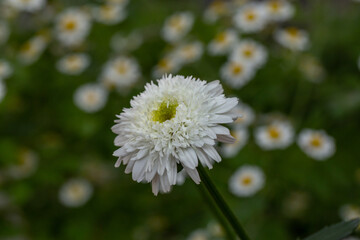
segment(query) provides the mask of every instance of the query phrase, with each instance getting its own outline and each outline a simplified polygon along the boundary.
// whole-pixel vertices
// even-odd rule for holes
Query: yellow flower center
[[[170,69],[170,66],[167,60],[165,59],[163,59],[159,61],[158,65],[161,69],[168,70]]]
[[[241,184],[247,186],[251,184],[253,180],[251,176],[246,176],[241,179]]]
[[[310,145],[316,148],[318,148],[322,146],[323,142],[323,141],[320,135],[314,135],[310,141]]]
[[[91,103],[91,105],[96,103],[98,99],[98,95],[94,92],[89,92],[86,96],[86,100],[90,105]]]
[[[243,50],[243,55],[248,58],[250,58],[254,55],[253,54],[254,51],[252,47],[248,47]]]
[[[243,70],[242,66],[237,64],[233,64],[232,69],[232,73],[235,75],[241,74]]]
[[[256,18],[256,14],[252,11],[250,11],[246,13],[246,16],[245,16],[248,21],[254,21]]]
[[[116,69],[117,69],[117,72],[121,75],[126,74],[128,70],[128,66],[127,65],[123,63],[119,63]]]
[[[217,34],[217,35],[215,39],[216,42],[221,43],[225,42],[227,38],[227,36],[226,32],[224,32]]]
[[[278,12],[280,10],[281,4],[279,1],[272,1],[268,3],[270,4],[269,5],[270,9],[274,12]]]
[[[179,31],[183,28],[183,24],[182,19],[180,16],[175,16],[171,18],[170,21],[170,26],[176,30]]]
[[[68,31],[72,31],[75,30],[76,26],[76,22],[72,20],[69,20],[65,21],[63,25],[64,29]]]
[[[176,116],[176,110],[178,106],[178,102],[175,100],[171,100],[173,101],[164,101],[160,103],[159,107],[155,110],[153,110],[151,114],[152,120],[153,121],[159,122],[162,123],[168,120],[170,120]]]
[[[287,28],[286,31],[290,36],[294,38],[298,37],[299,33],[299,30],[297,28],[291,27],[289,28]]]
[[[279,130],[278,129],[278,128],[272,126],[268,127],[268,130],[267,130],[270,137],[270,138],[274,139],[278,139],[279,138],[281,134]]]

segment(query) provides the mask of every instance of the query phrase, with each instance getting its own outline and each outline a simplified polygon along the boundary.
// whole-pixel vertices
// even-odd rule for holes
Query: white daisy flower
[[[140,71],[139,66],[137,62],[134,58],[131,58],[123,56],[120,56],[107,62],[104,67],[100,80],[104,83],[105,86],[110,87],[114,86],[118,88],[122,88],[126,87],[127,88],[134,84],[138,80],[140,76]]]
[[[333,138],[326,134],[326,132],[321,130],[304,129],[300,133],[298,137],[297,142],[299,146],[304,152],[306,154],[313,159],[321,161],[321,160],[325,160],[330,157],[335,153],[335,142]]]
[[[260,167],[249,165],[245,165],[241,167],[231,176],[231,177],[229,181],[229,190],[235,195],[241,197],[247,197],[251,196],[255,194],[263,188],[265,183],[265,177],[263,172]]]
[[[273,21],[284,21],[288,20],[293,17],[295,11],[293,6],[286,0],[270,0],[264,3],[267,12],[269,19]]]
[[[210,239],[209,234],[206,230],[200,229],[194,231],[185,239],[188,240],[208,240]]]
[[[30,150],[26,149],[23,149],[19,154],[17,160],[17,162],[10,166],[7,170],[7,174],[12,178],[16,179],[20,179],[25,178],[30,176],[37,170],[38,164],[39,158],[38,160],[38,155],[34,152]]]
[[[2,59],[0,59],[0,81],[5,79],[9,77],[10,77],[13,72],[13,70],[10,64],[6,61]]]
[[[77,53],[72,53],[74,54],[69,54],[63,57],[57,62],[56,66],[58,70],[62,73],[72,75],[78,75],[82,73],[89,65],[90,63],[90,59],[88,55],[87,54]]]
[[[61,203],[62,204],[67,207],[79,207],[85,204],[91,197],[93,193],[93,187],[90,182],[89,182],[85,179],[77,178],[75,179],[71,179],[64,183],[61,187],[59,191],[59,199]]]
[[[319,60],[312,56],[308,55],[301,58],[299,64],[299,68],[300,72],[304,75],[306,79],[310,81],[310,82],[319,83],[323,81],[325,77],[325,71]]]
[[[248,105],[244,103],[240,102],[239,103],[236,107],[235,106],[234,112],[238,114],[240,117],[236,120],[235,121],[233,125],[238,128],[243,127],[247,127],[253,123],[255,119],[255,114],[253,109]]]
[[[199,41],[195,41],[189,43],[183,44],[178,47],[174,50],[173,57],[178,57],[179,59],[178,61],[182,63],[183,64],[187,64],[192,63],[198,61],[201,57],[203,53],[203,44]]]
[[[193,25],[194,19],[194,15],[190,12],[179,12],[172,15],[165,20],[165,23],[162,30],[162,35],[165,41],[170,42],[176,42],[182,39],[191,29]]]
[[[119,158],[114,166],[119,167],[122,162],[126,166],[125,173],[132,173],[133,180],[139,182],[152,182],[152,191],[156,195],[160,192],[169,192],[172,185],[176,185],[178,164],[182,166],[190,177],[198,184],[200,180],[196,167],[199,163],[211,168],[214,162],[220,162],[221,158],[214,147],[216,141],[231,143],[235,140],[230,134],[229,130],[219,124],[233,122],[234,115],[231,111],[238,103],[238,98],[225,98],[222,87],[218,81],[209,83],[191,77],[175,76],[168,75],[159,80],[157,85],[152,82],[147,84],[144,92],[137,96],[130,102],[131,108],[124,109],[116,121],[116,125],[112,127],[112,131],[118,135],[115,140],[115,145],[121,147],[113,154]]]
[[[7,42],[8,38],[9,38],[10,32],[9,28],[6,22],[1,20],[0,21],[0,45],[1,45]]]
[[[109,25],[113,25],[119,23],[124,20],[127,16],[127,14],[123,6],[118,4],[104,4],[106,5],[98,6],[93,8],[93,15],[94,19],[101,23]]]
[[[79,87],[76,91],[74,95],[74,102],[77,107],[84,111],[88,113],[91,113],[96,112],[102,109],[105,105],[107,100],[108,94],[108,92],[101,86],[97,84],[91,84],[93,83],[89,84],[86,84]]]
[[[179,71],[182,66],[182,65],[179,58],[172,55],[168,55],[161,59],[153,69],[153,73],[152,74],[154,78],[159,78],[165,74],[175,74]]]
[[[105,0],[106,3],[110,4],[114,4],[119,5],[125,7],[129,2],[129,0]]]
[[[1,103],[6,94],[6,88],[5,84],[1,81],[0,82],[0,103]]]
[[[210,55],[224,55],[230,52],[235,44],[237,43],[238,39],[238,35],[236,31],[232,29],[228,29],[226,30],[218,33],[213,40],[209,43],[208,48]]]
[[[255,131],[255,141],[262,149],[266,150],[279,149],[283,149],[287,147],[293,143],[294,137],[294,131],[293,127],[289,122],[281,121],[275,121],[275,122],[268,124],[270,125],[258,127]]]
[[[254,67],[242,60],[234,61],[230,60],[223,65],[220,70],[220,74],[223,79],[232,87],[236,89],[239,89],[248,83],[254,76],[256,72]]]
[[[232,60],[237,61],[242,60],[257,68],[262,66],[266,61],[267,57],[267,52],[265,48],[266,47],[264,47],[258,43],[252,40],[243,40],[236,44],[235,46],[231,53],[230,58]]]
[[[291,50],[296,51],[302,51],[306,50],[309,46],[309,39],[308,34],[306,31],[293,27],[289,27],[284,29],[280,29],[276,31],[274,37],[277,42],[281,45]]]
[[[223,228],[219,223],[215,222],[210,222],[207,226],[207,228],[206,229],[211,236],[217,238],[215,239],[221,238],[221,239],[225,237],[226,236],[225,232]]]
[[[78,45],[82,43],[85,39],[89,33],[91,26],[90,18],[88,14],[83,11],[75,8],[71,8],[66,10],[59,14],[56,18],[55,29],[55,33],[56,37],[63,45],[68,46]]]
[[[33,63],[38,60],[41,55],[44,51],[47,46],[48,42],[48,40],[45,36],[39,35],[37,35],[26,42],[22,45],[19,51],[18,56],[19,59],[23,64],[28,65]]]
[[[221,148],[221,152],[223,153],[224,157],[230,158],[236,156],[238,153],[246,144],[248,142],[249,136],[248,130],[245,128],[239,128],[232,131],[231,130],[231,134],[236,140],[234,143],[230,144],[223,144],[223,146]]]
[[[205,10],[204,13],[204,20],[205,22],[210,24],[215,22],[221,17],[229,14],[230,10],[229,5],[228,3],[223,1],[216,0],[212,2],[211,3]]]
[[[345,221],[354,220],[352,219],[360,218],[360,207],[355,205],[350,204],[346,204],[346,205],[341,206],[339,210],[339,214],[342,220]]]
[[[7,0],[7,3],[12,7],[20,11],[25,11],[34,12],[39,10],[45,6],[46,2],[45,0]]]
[[[132,51],[137,49],[142,45],[143,41],[143,37],[141,33],[137,31],[133,31],[127,36],[123,36],[123,34],[119,33],[114,34],[112,38],[111,37],[110,45],[112,49],[116,52],[121,52]]]
[[[258,32],[264,29],[268,21],[268,19],[267,12],[263,4],[255,3],[250,3],[246,4],[237,11],[233,18],[235,26],[239,28],[242,32],[247,33],[253,33]]]

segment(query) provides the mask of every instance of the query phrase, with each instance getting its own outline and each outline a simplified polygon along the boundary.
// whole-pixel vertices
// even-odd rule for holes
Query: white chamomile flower
[[[195,42],[192,42],[181,45],[175,49],[173,58],[174,57],[178,57],[180,62],[184,64],[192,63],[195,62],[200,59],[203,53],[203,45],[202,43],[198,41],[193,41]]]
[[[7,172],[9,176],[15,179],[20,179],[25,178],[30,176],[36,171],[38,164],[38,155],[34,152],[30,150],[26,149],[23,149],[19,154],[17,160],[17,162],[12,165],[8,168]]]
[[[355,205],[350,204],[346,204],[342,206],[341,206],[339,210],[339,214],[342,220],[345,221],[354,220],[352,219],[360,218],[360,207]]]
[[[244,103],[240,102],[239,103],[234,109],[234,112],[240,116],[237,120],[234,121],[233,125],[237,128],[243,127],[247,127],[253,123],[255,119],[255,114],[253,109],[248,105]]]
[[[299,64],[299,69],[302,74],[303,74],[305,78],[311,82],[315,83],[319,83],[323,81],[325,77],[325,71],[323,67],[317,58],[316,58],[312,56],[308,55],[301,58]]]
[[[158,80],[158,86],[152,82],[147,84],[144,92],[132,99],[130,103],[131,107],[123,110],[116,121],[116,125],[112,127],[112,131],[117,134],[114,144],[120,148],[113,153],[119,158],[114,166],[119,167],[122,162],[126,166],[125,173],[132,173],[133,180],[139,182],[152,182],[152,191],[156,195],[160,192],[169,192],[172,185],[176,184],[178,169],[178,165],[181,165],[188,175],[198,184],[200,180],[196,167],[201,164],[211,168],[214,162],[220,162],[221,158],[214,147],[216,141],[231,143],[235,140],[228,129],[219,124],[232,123],[235,116],[231,111],[238,103],[238,98],[226,98],[223,93],[223,89],[218,80],[210,83],[189,77],[168,75]]]
[[[46,1],[44,0],[7,0],[7,3],[12,7],[20,11],[27,11],[32,12],[40,10],[44,5],[45,7]]]
[[[287,147],[293,143],[294,137],[294,131],[293,127],[289,122],[281,121],[275,121],[266,126],[262,126],[258,127],[255,131],[255,141],[262,149],[266,150],[279,149],[283,149]]]
[[[300,133],[298,137],[297,142],[300,148],[310,157],[316,160],[325,160],[330,157],[335,153],[335,142],[333,138],[326,134],[326,132],[321,130],[304,129]]]
[[[230,52],[235,44],[237,43],[238,39],[238,35],[236,31],[232,29],[228,29],[218,33],[213,40],[212,39],[208,46],[208,50],[211,55],[224,55]]]
[[[76,91],[74,95],[74,102],[77,107],[86,112],[91,113],[96,112],[100,110],[105,106],[107,99],[108,93],[101,85],[95,84],[86,84],[81,86],[76,90]]]
[[[253,66],[257,68],[262,66],[266,61],[267,57],[267,52],[265,48],[266,47],[264,47],[258,43],[252,40],[241,40],[238,44],[237,43],[231,53],[230,58],[231,59],[235,61],[240,60],[242,60]]]
[[[309,39],[308,34],[306,31],[293,27],[287,27],[289,28],[282,29],[278,29],[275,33],[274,37],[277,42],[284,47],[294,51],[302,51],[306,50],[309,46]]]
[[[8,25],[5,21],[0,20],[0,45],[1,45],[7,42],[8,38],[9,38],[10,32]]]
[[[216,239],[220,238],[220,239],[224,238],[226,234],[221,224],[220,224],[216,222],[209,222],[206,229],[211,236],[212,237],[216,238]]]
[[[245,128],[239,128],[232,131],[231,130],[231,134],[236,140],[234,143],[230,144],[223,144],[223,146],[221,148],[221,152],[223,153],[224,157],[230,158],[236,156],[238,153],[245,145],[248,141],[249,135],[248,130]]]
[[[127,15],[127,14],[123,6],[118,4],[105,4],[105,5],[94,7],[93,12],[94,19],[103,24],[111,25],[119,23],[125,19]]]
[[[243,60],[238,60],[236,61],[230,60],[223,65],[220,70],[220,74],[223,79],[227,82],[227,84],[236,89],[240,89],[241,88],[249,82],[254,76],[256,72],[254,67],[247,63]]]
[[[267,12],[269,19],[273,21],[284,21],[288,20],[292,17],[293,17],[295,11],[293,6],[286,0],[270,0],[264,3]]]
[[[10,77],[13,72],[13,70],[10,64],[6,61],[2,59],[0,59],[0,81],[5,79],[9,77]]]
[[[188,240],[207,240],[211,237],[209,237],[209,233],[206,230],[202,229],[199,229],[194,231],[185,239]]]
[[[154,68],[152,73],[153,77],[158,78],[159,78],[165,74],[175,74],[179,71],[182,66],[182,65],[179,58],[172,55],[168,55],[161,59]]]
[[[111,37],[110,45],[112,49],[116,52],[122,52],[131,51],[135,50],[141,46],[143,42],[143,37],[141,33],[137,31],[132,31],[129,35],[125,36],[123,34],[119,33],[114,34],[112,38]]]
[[[259,167],[251,165],[245,165],[241,167],[231,176],[231,177],[229,181],[229,190],[235,195],[241,197],[247,197],[251,196],[255,194],[264,187],[265,181],[265,177],[263,171]]]
[[[134,58],[131,58],[123,56],[119,56],[107,62],[104,67],[100,80],[104,83],[105,86],[110,87],[114,86],[118,88],[130,87],[132,85],[139,79],[140,75],[140,71],[139,66],[137,62]]]
[[[162,35],[165,41],[170,42],[176,42],[182,39],[191,29],[193,25],[194,19],[194,15],[190,12],[179,12],[172,15],[165,20],[165,23],[162,30]]]
[[[85,204],[91,197],[93,193],[93,187],[90,182],[89,183],[86,179],[78,178],[74,178],[76,179],[71,179],[64,183],[61,187],[59,191],[59,199],[61,203],[62,204],[67,207],[79,207]]]
[[[0,82],[0,104],[5,96],[6,92],[6,88],[5,84],[1,81]]]
[[[204,21],[207,23],[213,23],[215,22],[221,17],[228,14],[230,9],[229,10],[229,5],[227,2],[219,0],[216,0],[212,2],[211,3],[205,10],[204,13]]]
[[[114,4],[119,5],[125,7],[129,2],[129,0],[105,0],[106,3],[110,4]]]
[[[55,26],[55,33],[56,37],[63,45],[68,46],[78,45],[82,43],[85,39],[89,33],[91,27],[90,16],[82,10],[74,8],[70,8],[62,12],[57,16]]]
[[[246,4],[237,11],[233,18],[235,26],[239,28],[242,32],[247,33],[253,33],[258,32],[264,29],[268,21],[268,18],[266,10],[263,5],[264,4],[254,3],[249,3],[247,4]]]
[[[90,59],[88,55],[80,53],[75,53],[73,54],[69,54],[63,57],[57,62],[56,66],[58,70],[62,73],[72,75],[78,75],[82,73],[89,65],[90,63]]]
[[[32,38],[22,45],[19,51],[19,56],[18,54],[19,59],[23,64],[28,65],[33,63],[38,60],[41,55],[47,46],[48,42],[48,40],[45,36],[39,35],[36,36]]]

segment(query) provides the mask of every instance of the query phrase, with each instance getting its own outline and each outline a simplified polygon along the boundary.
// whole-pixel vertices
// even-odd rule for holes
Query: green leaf
[[[318,232],[304,239],[305,240],[340,240],[348,236],[359,226],[360,220],[360,219],[355,219],[350,221],[344,222],[342,222],[326,227]]]

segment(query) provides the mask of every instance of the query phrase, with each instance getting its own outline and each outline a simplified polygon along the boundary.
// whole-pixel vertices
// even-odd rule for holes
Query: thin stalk
[[[222,214],[222,213],[216,204],[207,191],[206,187],[202,184],[197,185],[197,186],[204,200],[205,201],[206,201],[210,209],[219,222],[222,226],[227,236],[227,239],[232,240],[236,239],[235,238],[234,234],[232,229],[228,224],[225,217]]]
[[[222,196],[216,188],[212,181],[205,170],[200,163],[198,166],[198,170],[202,181],[205,187],[214,201],[228,221],[234,230],[241,240],[250,240],[250,239],[241,225],[225,201]]]

